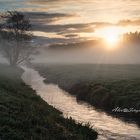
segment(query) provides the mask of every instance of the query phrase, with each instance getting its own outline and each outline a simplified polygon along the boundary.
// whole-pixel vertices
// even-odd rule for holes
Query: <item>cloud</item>
[[[130,19],[132,20],[129,19],[125,20],[124,19],[117,22],[117,23],[103,22],[96,22],[90,23],[96,28],[101,28],[111,26],[139,26],[140,24],[140,18],[134,20]]]
[[[46,32],[54,32],[60,34],[76,33],[83,32],[89,32],[93,31],[93,29],[91,25],[89,24],[73,24],[59,25],[41,25],[37,24],[35,25],[34,26],[34,30]]]
[[[63,18],[67,18],[75,16],[75,15],[60,13],[54,13],[40,12],[24,12],[27,17],[30,18],[31,22],[34,24],[39,24],[37,25],[42,24],[46,24],[51,23],[55,21],[57,21]]]
[[[50,4],[50,2],[54,2],[63,1],[64,3],[64,0],[29,0],[28,3],[32,3],[41,4],[45,4],[49,2]]]
[[[65,37],[68,38],[75,38],[79,36],[76,34],[66,34]]]
[[[139,26],[140,24],[140,17],[139,19],[133,20],[128,20],[130,19],[126,20],[120,20],[117,24],[117,25],[124,26],[129,26],[127,25],[135,26]]]
[[[36,12],[24,12],[26,16],[30,19],[32,25],[33,31],[38,31],[42,32],[55,33],[59,35],[63,35],[64,36],[70,34],[85,32],[93,32],[93,28],[90,23],[73,24],[64,24],[66,25],[60,24],[53,24],[53,22],[57,21],[63,18],[64,18],[68,19],[67,18],[75,16],[75,15],[66,14],[62,13],[52,13]],[[76,34],[75,35],[76,37]]]
[[[83,49],[91,47],[91,46],[99,44],[99,42],[95,40],[76,40],[74,43],[74,40],[71,44],[71,42],[67,43],[57,43],[51,44],[48,46],[50,50],[51,49],[76,49],[83,48]]]
[[[73,38],[54,38],[50,37],[52,38],[46,37],[34,37],[34,44],[41,46],[41,48],[45,48],[46,49],[49,45],[56,44],[70,44],[72,42],[81,42],[82,40],[82,38],[77,38],[79,37]]]
[[[72,38],[78,36],[79,33],[94,33],[94,31],[105,27],[114,26],[136,26],[140,25],[140,19],[136,19],[138,20],[122,20],[117,23],[103,22],[94,22],[90,23],[70,24],[59,24],[53,25],[55,24],[49,24],[45,25],[44,20],[42,23],[38,24],[33,24],[33,27],[34,31],[38,31],[52,33],[56,33],[58,35],[62,35],[64,37],[70,38],[70,37]],[[53,15],[47,16],[51,18],[50,19],[56,16],[57,16],[57,13],[56,15],[55,14],[52,16]],[[64,15],[59,15],[60,16],[66,16]]]
[[[60,35],[66,38],[75,38],[80,36],[77,36],[81,33],[94,33],[94,31],[105,27],[114,26],[139,26],[140,24],[140,18],[136,19],[132,19],[124,20],[126,19],[121,20],[116,23],[106,22],[98,22],[84,23],[66,24],[54,24],[54,22],[63,19],[68,19],[66,18],[77,16],[75,15],[68,14],[62,13],[56,13],[38,12],[25,12],[25,15],[29,17],[33,26],[33,31],[37,31],[49,33],[54,33],[58,35]]]
[[[101,28],[109,26],[139,26],[140,24],[140,18],[136,18],[138,19],[130,19],[124,20],[126,19],[121,20],[116,23],[104,22],[92,22],[91,25],[92,25],[96,28]]]
[[[92,22],[91,24],[96,28],[101,28],[113,25],[115,24],[108,22]]]

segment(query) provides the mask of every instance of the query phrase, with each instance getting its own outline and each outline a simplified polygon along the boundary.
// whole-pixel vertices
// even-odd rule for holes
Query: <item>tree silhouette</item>
[[[24,14],[16,11],[9,11],[2,15],[1,17],[0,34],[0,38],[1,40],[0,45],[1,43],[0,48],[2,54],[8,61],[10,65],[15,66],[23,62],[24,61],[29,61],[31,57],[30,57],[35,51],[35,46],[34,48],[31,44],[32,37],[31,26],[29,19],[24,16]]]
[[[136,31],[137,32],[132,33],[134,32],[127,33],[123,35],[123,42],[130,43],[140,43],[140,32]]]

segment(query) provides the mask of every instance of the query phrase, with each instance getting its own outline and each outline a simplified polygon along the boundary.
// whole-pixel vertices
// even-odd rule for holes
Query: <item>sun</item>
[[[117,43],[119,39],[119,35],[115,32],[113,31],[115,30],[109,30],[105,32],[105,35],[103,39],[109,44],[116,44]]]
[[[97,32],[97,36],[98,36],[103,39],[103,41],[107,44],[105,45],[112,46],[114,45],[115,46],[118,42],[120,38],[120,35],[121,31],[118,27],[114,26],[110,26],[112,27],[106,27],[101,29]]]

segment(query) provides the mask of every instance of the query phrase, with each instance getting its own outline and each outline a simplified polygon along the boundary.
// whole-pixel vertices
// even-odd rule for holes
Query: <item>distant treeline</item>
[[[127,33],[126,32],[123,36],[123,42],[126,43],[140,43],[140,32],[136,31],[137,32],[132,33],[134,32]]]
[[[87,40],[79,42],[65,43],[61,43],[53,44],[49,45],[49,48],[52,49],[65,49],[76,48],[74,49],[79,48],[84,48],[91,47],[91,45],[95,45],[99,42],[96,40]]]

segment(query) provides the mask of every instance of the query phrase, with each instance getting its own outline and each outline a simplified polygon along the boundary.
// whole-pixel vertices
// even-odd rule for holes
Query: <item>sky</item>
[[[45,21],[41,23],[44,25],[44,26],[48,24],[58,25],[71,24],[82,24],[77,28],[80,28],[80,31],[75,31],[79,34],[77,35],[86,36],[94,35],[93,32],[97,32],[100,28],[108,26],[112,24],[114,25],[114,24],[120,27],[125,26],[125,29],[130,30],[128,31],[140,30],[140,0],[116,0],[118,1],[112,0],[0,0],[0,11],[10,10],[14,10],[15,9],[21,11],[29,12],[33,12],[34,14],[39,13],[54,14],[47,21],[48,17],[49,16],[36,16],[36,18],[41,18]],[[74,31],[69,31],[73,33],[74,33]],[[73,26],[71,29],[72,30]]]
[[[73,42],[86,40],[91,39],[97,39],[102,38],[111,43],[117,41],[118,36],[121,36],[123,33],[130,32],[140,31],[140,0],[82,0],[0,0],[0,12],[4,12],[8,10],[14,10],[23,11],[30,19],[33,25],[34,35],[39,37],[38,41],[43,45],[43,43],[48,45],[55,43],[69,43]],[[108,52],[103,53],[109,56]],[[104,54],[99,54],[102,55]],[[138,62],[138,57],[137,60]]]

